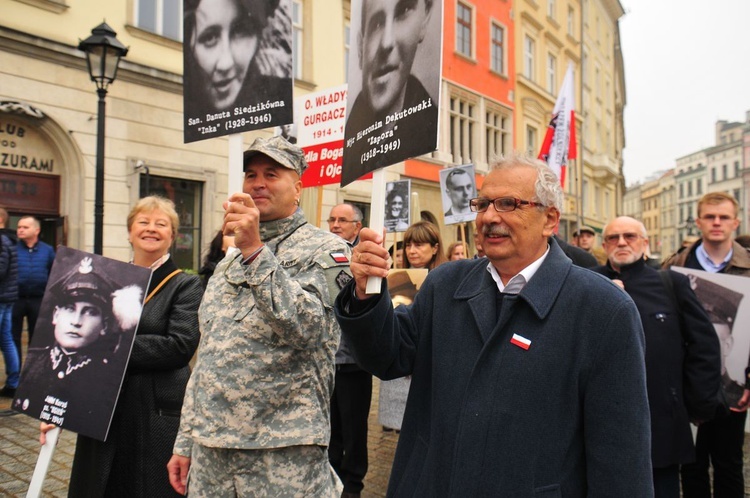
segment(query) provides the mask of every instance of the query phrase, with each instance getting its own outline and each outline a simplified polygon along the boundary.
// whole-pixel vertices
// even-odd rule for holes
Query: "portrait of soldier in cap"
[[[699,277],[694,274],[689,274],[690,283],[696,295],[703,305],[713,325],[718,337],[721,349],[721,358],[722,386],[726,395],[729,406],[736,406],[744,391],[745,386],[739,383],[728,371],[729,362],[734,348],[735,339],[732,333],[740,305],[744,295],[724,286]],[[743,362],[747,359],[747,352],[745,352]]]
[[[105,438],[124,373],[143,302],[143,290],[148,282],[148,270],[142,284],[121,285],[114,281],[113,272],[108,260],[100,257],[61,247],[64,264],[54,264],[42,304],[38,331],[29,347],[28,358],[21,374],[21,381],[12,406],[16,410],[49,423],[99,439]],[[141,272],[126,263],[112,262],[125,266],[127,270],[141,276]],[[73,258],[66,258],[70,252],[76,253]]]

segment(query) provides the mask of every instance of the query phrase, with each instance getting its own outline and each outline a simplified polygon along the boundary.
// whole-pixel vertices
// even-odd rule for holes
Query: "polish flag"
[[[512,345],[513,344],[525,350],[527,350],[530,348],[531,342],[530,340],[524,337],[514,333],[510,341]]]
[[[575,130],[575,112],[573,63],[569,63],[567,71],[553,111],[553,115],[547,130],[538,158],[546,162],[560,179],[561,185],[564,185],[567,161],[577,157],[577,146]]]

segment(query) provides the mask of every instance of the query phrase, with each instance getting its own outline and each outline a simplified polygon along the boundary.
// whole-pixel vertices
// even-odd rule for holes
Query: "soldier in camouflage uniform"
[[[298,205],[301,188],[300,176],[307,166],[302,150],[280,137],[256,140],[244,155],[245,178],[242,193],[233,194],[225,204],[224,233],[234,235],[239,254],[227,256],[214,270],[198,314],[202,336],[197,362],[188,385],[181,416],[181,425],[168,468],[173,487],[182,494],[189,485],[190,496],[293,496],[338,497],[343,487],[328,463],[326,448],[330,438],[329,403],[334,381],[334,356],[341,336],[332,307],[336,294],[351,278],[348,267],[350,250],[344,240],[307,223]]]

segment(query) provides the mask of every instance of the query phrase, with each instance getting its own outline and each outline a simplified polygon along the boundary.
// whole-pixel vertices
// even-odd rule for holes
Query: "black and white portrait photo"
[[[293,106],[291,0],[184,0],[183,41],[184,77],[184,142],[190,142],[252,130],[284,125],[293,121]]]
[[[144,296],[150,277],[148,269],[60,246],[57,252],[40,309],[40,314],[21,374],[21,380],[12,404],[14,410],[74,432],[101,440],[105,440],[119,393],[142,308]]]
[[[743,326],[734,326],[738,324],[746,324],[750,318],[750,305],[745,297],[750,291],[750,283],[747,278],[721,273],[712,273],[680,267],[672,267],[671,269],[688,275],[692,288],[708,315],[713,325],[720,343],[722,371],[721,381],[724,393],[730,406],[736,406],[745,389],[745,369],[748,365],[750,350],[750,330]]]
[[[297,126],[293,123],[290,123],[277,127],[274,134],[276,136],[281,136],[289,142],[293,144],[297,144],[298,140],[297,135]]]
[[[384,225],[388,233],[406,231],[410,224],[410,206],[409,202],[410,196],[410,180],[400,180],[402,181],[388,182],[386,186]]]
[[[445,223],[446,225],[464,222],[474,221],[477,213],[470,211],[469,201],[477,196],[474,165],[466,165],[440,170],[440,182]]]
[[[343,186],[376,169],[433,151],[437,148],[438,115],[441,71],[442,19],[442,3],[434,0],[363,0],[352,4],[348,84],[347,115],[342,180]]]

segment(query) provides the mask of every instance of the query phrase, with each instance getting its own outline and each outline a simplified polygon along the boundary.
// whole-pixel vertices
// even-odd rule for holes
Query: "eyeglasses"
[[[489,207],[492,204],[497,212],[508,212],[516,210],[520,206],[525,205],[543,207],[545,206],[540,203],[524,200],[512,197],[500,197],[492,200],[487,198],[479,197],[470,200],[469,205],[472,212],[485,212]]]
[[[347,223],[356,223],[359,221],[357,220],[348,220],[344,218],[330,218],[326,220],[329,224],[333,224],[337,222],[340,224]]]
[[[700,219],[707,222],[714,222],[714,220],[718,218],[721,223],[729,222],[730,221],[734,219],[732,216],[726,215],[711,215],[705,214],[707,215],[702,215],[701,214]]]
[[[628,233],[616,234],[611,234],[604,236],[605,242],[609,244],[617,244],[622,237],[628,245],[635,242],[641,238],[640,234],[629,232]]]

